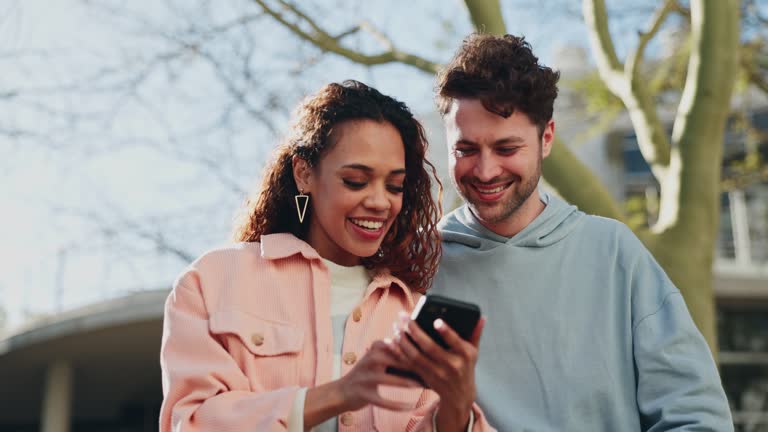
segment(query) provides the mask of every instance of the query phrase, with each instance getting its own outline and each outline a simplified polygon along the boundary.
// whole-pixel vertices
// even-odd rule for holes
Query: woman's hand
[[[382,398],[378,391],[378,385],[386,385],[404,387],[418,387],[418,384],[409,379],[386,373],[386,368],[391,366],[402,367],[401,363],[395,353],[393,340],[376,341],[372,344],[369,351],[365,354],[345,376],[339,379],[341,392],[347,404],[346,410],[357,410],[369,404],[388,409],[400,411],[411,409],[413,405],[400,401],[395,401]]]
[[[414,381],[394,375],[386,373],[386,368],[390,366],[404,367],[395,354],[395,345],[391,340],[375,341],[368,351],[346,375],[337,380],[309,389],[306,395],[304,409],[304,427],[308,429],[344,412],[358,410],[369,404],[391,410],[400,411],[412,409],[411,404],[400,401],[387,400],[378,393],[378,386],[385,385],[404,387],[420,387]]]
[[[469,341],[465,341],[443,321],[439,319],[434,322],[434,326],[451,349],[445,350],[430,338],[407,314],[401,313],[395,337],[395,357],[405,364],[405,368],[418,374],[440,397],[440,406],[437,419],[439,432],[447,432],[451,430],[465,431],[467,426],[471,409],[476,397],[475,374],[479,343],[485,322],[484,318],[480,319]],[[403,337],[403,333],[407,333],[410,337]]]

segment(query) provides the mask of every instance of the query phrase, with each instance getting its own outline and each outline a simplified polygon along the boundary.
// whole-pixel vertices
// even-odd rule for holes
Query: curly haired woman
[[[422,127],[403,104],[357,81],[327,85],[300,105],[289,138],[280,146],[257,195],[248,201],[235,233],[237,244],[204,254],[178,278],[166,304],[161,357],[164,397],[160,421],[160,431],[333,431],[492,430],[475,404],[474,370],[482,324],[469,341],[464,341],[445,325],[435,324],[452,348],[444,351],[416,326],[407,327],[410,335],[422,349],[414,350],[404,345],[407,338],[388,339],[401,311],[409,312],[433,279],[440,253],[436,224],[440,212],[431,195],[430,164],[425,158],[427,144]],[[385,372],[389,366],[419,373],[429,389],[409,379]]]

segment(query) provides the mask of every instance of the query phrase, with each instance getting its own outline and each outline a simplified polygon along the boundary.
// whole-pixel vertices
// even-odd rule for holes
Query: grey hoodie
[[[646,249],[626,226],[613,220],[587,215],[560,199],[542,192],[540,197],[547,207],[534,221],[512,238],[500,236],[483,227],[465,205],[446,216],[440,225],[443,241],[443,258],[431,292],[477,303],[487,318],[476,371],[478,402],[492,425],[503,431],[615,431],[668,430],[733,431],[729,408],[714,362],[705,341],[692,321],[681,295]]]

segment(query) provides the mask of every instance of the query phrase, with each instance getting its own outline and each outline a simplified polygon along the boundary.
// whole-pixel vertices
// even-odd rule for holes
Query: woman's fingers
[[[445,342],[450,348],[453,351],[457,351],[462,349],[464,344],[465,345],[469,343],[462,338],[448,325],[442,319],[438,318],[432,323],[434,328],[441,336]]]
[[[403,317],[403,321],[399,327],[395,345],[402,354],[399,358],[407,364],[407,368],[421,376],[425,383],[437,391],[443,390],[457,386],[466,387],[473,386],[474,369],[477,359],[478,350],[476,345],[482,333],[484,320],[480,320],[473,334],[471,342],[464,340],[442,320],[436,320],[435,328],[446,343],[451,349],[447,350],[437,343],[414,321]]]
[[[376,378],[376,382],[380,385],[385,385],[389,386],[411,388],[422,387],[421,385],[413,380],[396,375],[384,372],[382,375]]]
[[[400,368],[405,367],[403,354],[396,345],[395,342],[390,339],[386,339],[374,342],[371,346],[367,354],[375,364],[375,368],[378,372],[384,370],[388,367],[393,367]]]
[[[485,322],[484,317],[479,320],[469,341],[465,340],[445,323],[439,319],[432,324],[449,349],[445,349],[415,322],[402,315],[395,333],[394,356],[407,364],[407,369],[421,376],[425,383],[440,395],[442,405],[463,411],[472,404],[476,394],[474,372],[478,351],[478,346]]]
[[[407,324],[407,332],[424,355],[430,360],[435,361],[439,361],[448,357],[450,357],[450,353],[441,346],[436,343],[425,331],[421,329],[415,321],[409,321]]]
[[[486,322],[485,316],[481,316],[477,324],[476,325],[472,335],[469,342],[478,349],[480,341]]]
[[[440,379],[435,376],[443,376],[445,367],[429,358],[406,336],[402,336],[398,345],[404,356],[406,365],[406,369],[411,371],[420,376],[424,383],[433,388],[438,385]]]

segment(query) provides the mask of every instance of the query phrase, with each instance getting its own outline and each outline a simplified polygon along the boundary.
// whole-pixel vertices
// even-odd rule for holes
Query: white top
[[[331,286],[330,313],[332,322],[334,346],[334,354],[332,380],[340,378],[344,332],[347,319],[361,300],[371,280],[367,270],[362,265],[347,267],[339,265],[328,260],[322,259],[329,270]],[[297,392],[288,421],[288,432],[304,432],[303,414],[307,388],[302,388]],[[338,432],[338,426],[337,417],[333,417],[311,429],[311,432]],[[471,431],[474,423],[474,414],[470,410],[470,418],[467,431]],[[433,431],[437,431],[436,424],[437,410],[432,419]]]
[[[347,267],[339,265],[323,258],[322,260],[329,270],[329,278],[331,283],[330,296],[330,316],[332,323],[334,346],[334,353],[332,379],[338,379],[341,375],[343,340],[346,321],[361,300],[371,280],[367,270],[362,265]],[[303,415],[307,388],[302,388],[296,396],[288,422],[288,432],[304,432]],[[337,417],[333,417],[313,428],[311,432],[338,432]]]

